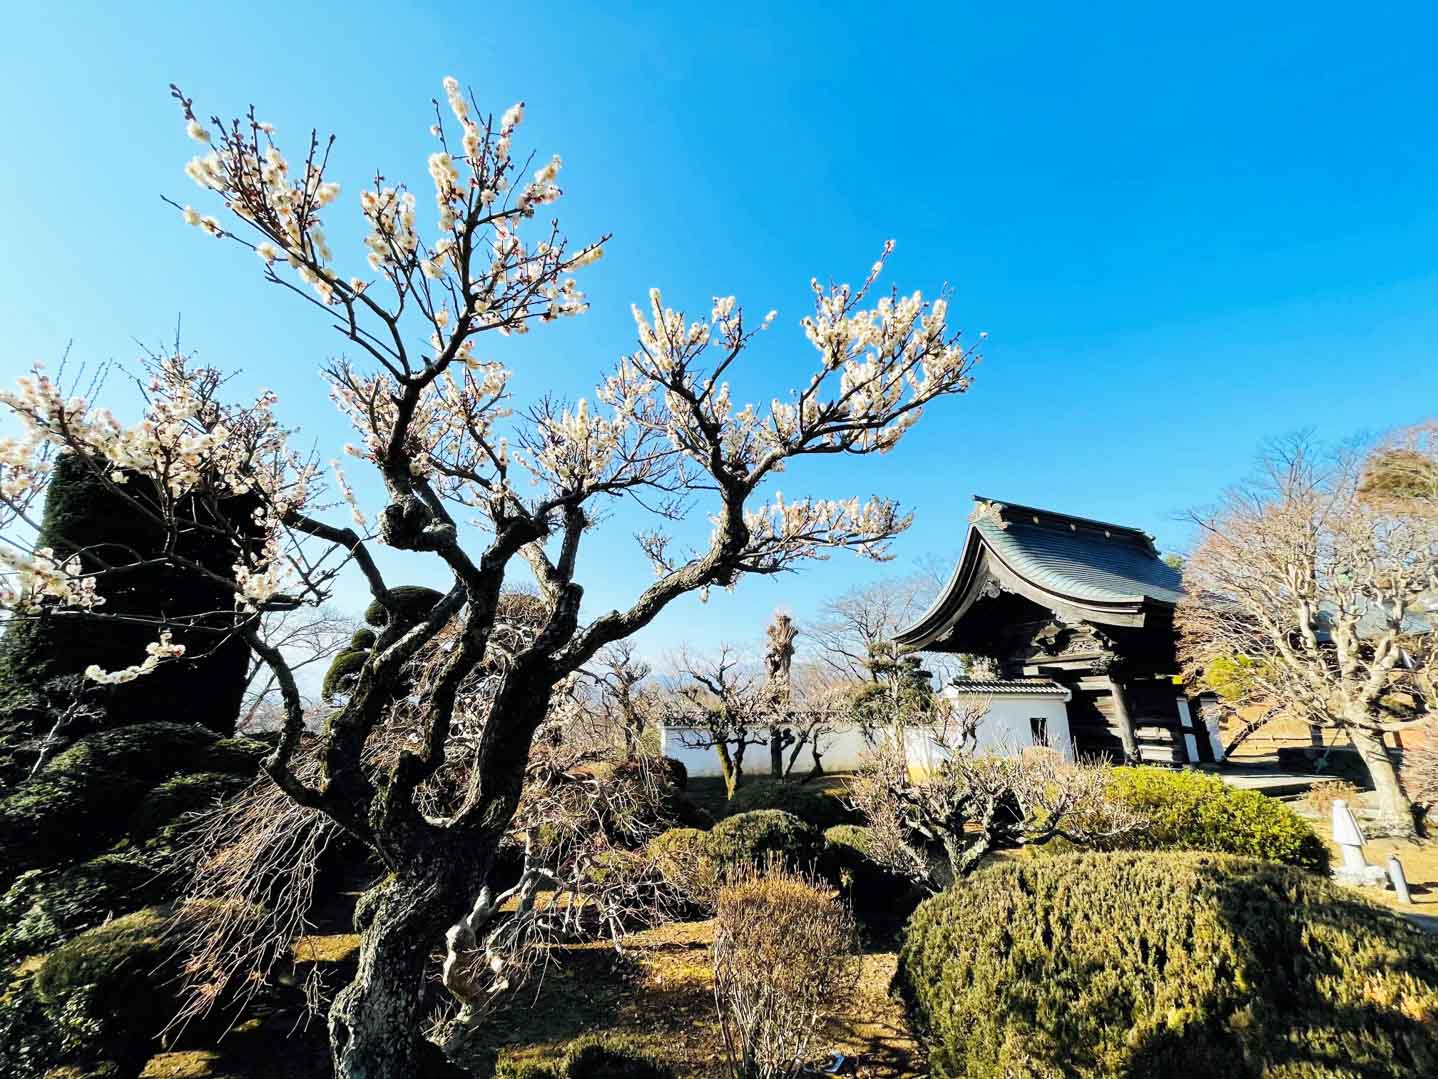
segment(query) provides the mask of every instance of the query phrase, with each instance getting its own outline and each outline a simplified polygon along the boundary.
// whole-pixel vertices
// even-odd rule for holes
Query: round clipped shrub
[[[996,865],[920,905],[910,921],[894,979],[929,1047],[930,1068],[938,1079],[993,1079],[1013,1075],[1123,1076],[1140,1079],[1185,1075],[1237,1077],[1431,1076],[1438,1073],[1438,942],[1401,918],[1314,874],[1270,862],[1217,854],[1121,852],[1081,854]]]
[[[789,780],[765,779],[747,780],[735,793],[728,803],[728,816],[758,810],[780,810],[795,815],[820,830],[841,824],[852,823],[855,818],[838,797],[821,789]]]
[[[196,772],[175,776],[162,782],[146,794],[130,818],[126,830],[132,839],[141,840],[154,836],[167,826],[180,823],[183,818],[215,808],[220,802],[247,788],[253,781],[252,777],[237,772]]]
[[[826,876],[841,887],[858,915],[868,921],[891,920],[896,924],[912,911],[919,898],[918,890],[912,882],[888,869],[870,855],[871,831],[865,827],[845,824],[829,828],[823,834],[824,841],[823,868]]]
[[[757,810],[728,816],[706,834],[706,850],[722,869],[731,869],[749,865],[761,866],[771,859],[777,859],[792,868],[809,869],[817,862],[822,851],[822,836],[816,828],[795,815],[781,810]]]
[[[362,626],[352,634],[349,646],[350,650],[365,650],[372,649],[377,641],[377,634],[371,629]]]
[[[560,1060],[552,1063],[516,1059],[502,1052],[495,1066],[494,1079],[675,1079],[674,1071],[648,1053],[632,1039],[616,1034],[591,1034],[582,1036],[569,1044]]]
[[[110,853],[60,870],[33,870],[21,875],[0,898],[0,963],[8,963],[24,955],[44,954],[76,932],[101,923],[110,918],[162,900],[175,889],[174,872],[166,872],[131,854]]]
[[[1109,797],[1144,814],[1150,823],[1144,830],[1122,838],[1121,847],[1154,850],[1193,850],[1244,855],[1288,864],[1325,874],[1329,866],[1329,850],[1307,822],[1286,805],[1259,792],[1232,788],[1215,777],[1193,771],[1174,771],[1145,767],[1114,768],[1109,785]]]
[[[344,649],[335,654],[326,670],[321,687],[322,696],[327,700],[331,700],[338,694],[346,691],[348,681],[356,677],[371,653],[368,649]]]

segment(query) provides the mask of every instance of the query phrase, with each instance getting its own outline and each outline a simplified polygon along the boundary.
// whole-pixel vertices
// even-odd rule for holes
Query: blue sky
[[[243,369],[237,387],[278,389],[282,415],[328,449],[347,437],[315,373],[341,344],[306,308],[262,282],[256,260],[185,227],[159,197],[197,198],[181,167],[192,151],[165,86],[176,80],[205,112],[238,113],[252,101],[292,147],[312,127],[334,132],[343,213],[375,167],[424,189],[430,103],[446,73],[470,85],[486,108],[527,100],[523,145],[565,157],[560,216],[573,239],[614,232],[607,258],[586,273],[592,313],[493,352],[515,366],[520,396],[588,393],[597,373],[633,344],[629,305],[658,284],[670,303],[707,311],[710,296],[728,293],[781,317],[736,383],[736,396],[767,400],[803,379],[811,355],[798,330],[811,276],[857,281],[888,237],[898,241],[887,279],[904,289],[952,286],[955,321],[991,336],[973,393],[935,407],[892,456],[795,468],[782,478],[785,496],[888,493],[918,514],[889,568],[841,556],[780,580],[747,579],[735,594],[677,604],[644,637],[645,650],[751,640],[777,605],[807,617],[828,594],[905,568],[924,553],[957,554],[973,492],[1144,526],[1171,550],[1187,539],[1175,516],[1243,474],[1263,438],[1310,426],[1333,440],[1417,421],[1438,413],[1438,66],[1431,61],[1438,20],[1432,5],[1006,5],[611,5],[510,7],[348,4],[340,8],[65,5],[52,15],[31,4],[7,14],[0,102],[7,257],[0,261],[0,374],[7,382],[36,359],[53,361],[72,339],[75,359],[133,361],[137,341],[164,342],[182,315],[184,343],[213,365]],[[629,537],[638,521],[622,512],[590,540],[581,564],[589,615],[628,602],[649,576]]]

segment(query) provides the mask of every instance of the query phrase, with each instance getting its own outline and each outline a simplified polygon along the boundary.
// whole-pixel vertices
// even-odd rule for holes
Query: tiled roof
[[[1181,598],[1180,574],[1161,560],[1147,535],[1135,529],[1020,506],[990,503],[996,512],[977,514],[974,526],[995,553],[1020,576],[1056,593],[1077,599],[1099,602],[1133,602],[1147,599],[1173,605]]]
[[[957,679],[948,684],[959,694],[1019,694],[1031,696],[1055,696],[1067,698],[1070,692],[1067,688],[1049,679],[1037,678],[1024,678],[1020,679]]]

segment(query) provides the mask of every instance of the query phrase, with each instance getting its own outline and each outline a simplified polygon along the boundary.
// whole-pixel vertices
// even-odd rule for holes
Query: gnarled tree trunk
[[[409,1079],[413,1077],[443,1075],[447,1068],[440,1050],[423,1038],[426,967],[443,940],[445,930],[471,902],[481,874],[470,859],[468,866],[449,864],[438,849],[425,860],[429,869],[391,876],[362,898],[365,918],[356,978],[338,994],[328,1014],[331,1047],[336,1079]]]

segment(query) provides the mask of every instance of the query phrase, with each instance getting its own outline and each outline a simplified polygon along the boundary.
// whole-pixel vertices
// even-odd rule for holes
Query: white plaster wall
[[[1046,719],[1048,745],[1067,759],[1073,759],[1074,754],[1065,699],[1051,696],[1035,697],[997,695],[988,698],[988,709],[977,730],[978,751],[1002,754],[1018,752],[1035,745],[1030,718]],[[958,695],[948,689],[946,694],[958,700]]]
[[[991,697],[987,713],[978,728],[978,751],[1005,754],[1019,752],[1033,745],[1030,718],[1041,717],[1047,720],[1048,744],[1069,760],[1074,756],[1064,699],[1053,697]],[[661,736],[662,753],[683,763],[691,776],[717,776],[721,774],[714,748],[700,744],[702,736],[688,728],[662,727]],[[844,728],[821,740],[820,751],[825,771],[851,771],[863,765],[870,751],[861,732],[855,728]],[[906,749],[912,764],[919,765],[939,751],[930,732],[915,729],[907,734]],[[750,746],[745,750],[744,773],[750,776],[769,774],[768,746]],[[794,767],[793,775],[805,775],[813,766],[811,747],[805,747]]]

